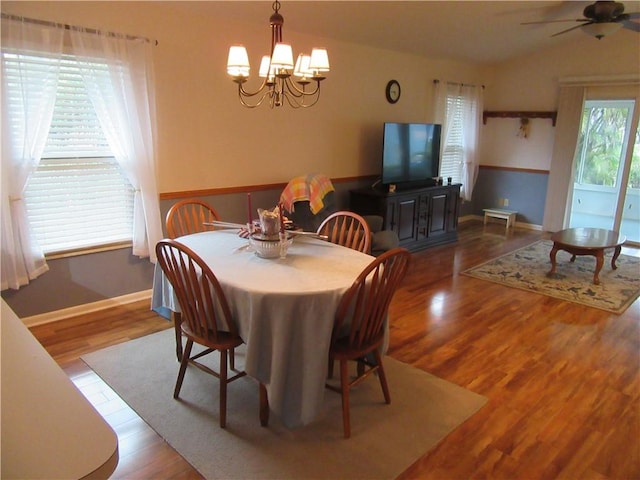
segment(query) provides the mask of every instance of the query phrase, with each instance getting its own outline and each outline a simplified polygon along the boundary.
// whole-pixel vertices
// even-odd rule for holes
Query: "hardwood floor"
[[[458,244],[438,247],[414,254],[408,277],[394,298],[390,311],[391,335],[389,355],[489,398],[488,404],[405,471],[399,479],[458,479],[481,478],[510,479],[640,479],[640,299],[619,317],[603,311],[459,275],[465,269],[544,237],[540,231],[516,230],[505,234],[503,225],[471,221],[460,224]],[[150,312],[147,301],[33,328],[32,332],[96,406],[119,434],[121,460],[113,478],[201,478],[198,472],[146,425],[78,358],[85,353],[170,327],[170,323]],[[623,253],[640,256],[638,249],[623,249]]]

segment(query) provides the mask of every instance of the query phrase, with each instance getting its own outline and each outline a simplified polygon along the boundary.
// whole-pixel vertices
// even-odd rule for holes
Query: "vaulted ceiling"
[[[552,38],[554,33],[576,26],[579,22],[562,22],[539,25],[521,25],[522,22],[583,18],[583,8],[594,2],[584,1],[350,1],[315,0],[311,1],[282,0],[280,12],[285,18],[284,31],[285,41],[287,31],[295,31],[434,58],[444,58],[482,64],[491,64],[500,62],[565,42],[580,40],[586,42],[608,42],[615,46],[616,36],[635,36],[640,43],[640,33],[625,29],[601,40],[588,36],[580,29]],[[231,18],[266,27],[272,11],[270,0],[269,1],[179,2],[184,8],[217,18]],[[625,12],[640,12],[640,1],[625,1]]]

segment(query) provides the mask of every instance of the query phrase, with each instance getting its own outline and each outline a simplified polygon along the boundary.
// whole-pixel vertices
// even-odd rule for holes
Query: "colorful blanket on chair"
[[[330,192],[334,191],[333,184],[329,178],[320,174],[308,174],[310,175],[299,176],[291,179],[283,191],[280,197],[280,201],[285,209],[290,212],[294,212],[294,203],[298,201],[309,201],[310,210],[315,215],[324,208],[324,198]]]

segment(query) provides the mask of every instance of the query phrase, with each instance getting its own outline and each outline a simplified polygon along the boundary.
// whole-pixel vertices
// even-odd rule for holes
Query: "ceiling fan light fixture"
[[[600,39],[604,37],[612,34],[616,32],[622,28],[622,23],[616,22],[595,22],[587,24],[580,26],[583,32],[598,39]]]

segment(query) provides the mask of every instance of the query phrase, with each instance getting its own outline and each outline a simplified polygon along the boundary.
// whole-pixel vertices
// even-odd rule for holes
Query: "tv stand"
[[[378,215],[383,217],[383,228],[394,231],[398,236],[401,246],[411,251],[417,251],[434,246],[457,241],[457,229],[460,199],[460,192],[461,184],[450,184],[408,189],[394,192],[386,192],[379,189],[365,188],[350,191],[350,209],[361,215]]]

